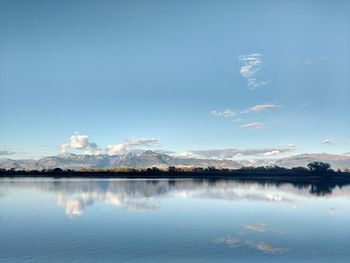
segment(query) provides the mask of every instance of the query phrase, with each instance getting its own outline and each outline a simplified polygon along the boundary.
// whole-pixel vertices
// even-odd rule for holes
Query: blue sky
[[[149,148],[180,153],[202,150],[234,149],[238,158],[241,151],[260,149],[258,155],[278,157],[306,152],[350,153],[350,104],[350,3],[345,1],[29,1],[0,0],[0,157],[17,158],[37,158],[47,155],[55,155],[63,151],[101,153],[138,148]]]

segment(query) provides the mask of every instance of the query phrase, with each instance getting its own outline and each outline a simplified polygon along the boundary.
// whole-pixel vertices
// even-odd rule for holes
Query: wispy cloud
[[[216,111],[218,110],[211,111],[211,115],[213,115],[219,117],[228,118],[236,116],[237,114],[236,112],[230,109],[226,109],[223,111]]]
[[[320,61],[322,62],[326,62],[330,60],[330,56],[323,56],[318,58],[316,57],[313,58],[309,57],[304,59],[303,63],[306,65],[310,65],[314,63],[316,63]]]
[[[3,155],[12,155],[16,153],[16,151],[10,148],[0,148],[0,156]]]
[[[280,151],[278,150],[273,150],[271,151],[266,152],[262,155],[266,156],[270,156],[279,155],[280,153]]]
[[[267,103],[263,104],[258,104],[242,111],[240,112],[245,114],[250,113],[258,113],[266,111],[272,109],[280,107],[281,106],[274,103]]]
[[[254,54],[243,55],[239,57],[239,59],[243,64],[243,65],[240,69],[240,74],[247,79],[249,89],[255,89],[267,84],[270,81],[261,81],[259,82],[256,77],[256,75],[260,70],[262,67],[262,55],[258,53],[252,53]]]
[[[275,103],[264,103],[260,104],[257,104],[243,110],[235,110],[228,108],[222,111],[214,110],[210,112],[210,114],[216,117],[224,118],[227,119],[231,119],[235,122],[242,122],[243,120],[243,114],[245,115],[252,114],[256,114],[274,109],[281,107],[282,106]],[[240,127],[246,128],[259,129],[263,128],[264,124],[260,122],[252,122],[250,123],[246,123],[241,125]],[[270,123],[274,123],[284,121],[282,120],[275,120]]]
[[[250,123],[243,124],[239,127],[245,128],[258,129],[260,129],[264,127],[264,124],[260,122],[254,122]]]
[[[345,145],[350,144],[350,140],[340,140],[338,141],[327,138],[328,139],[326,139],[321,142],[322,144],[331,145]]]
[[[313,63],[313,59],[311,58],[305,58],[304,60],[304,64],[307,65],[309,65]]]

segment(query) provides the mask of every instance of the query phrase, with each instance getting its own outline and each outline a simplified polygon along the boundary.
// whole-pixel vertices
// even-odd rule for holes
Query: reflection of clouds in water
[[[296,209],[300,208],[299,207],[299,204],[297,203],[295,203],[291,205],[291,208]]]
[[[243,183],[232,180],[226,180],[210,182],[209,181],[183,180],[117,180],[113,179],[109,180],[83,179],[66,179],[56,180],[48,179],[44,180],[38,179],[32,180],[20,180],[16,182],[16,187],[27,187],[31,186],[44,191],[60,192],[66,194],[89,193],[93,192],[102,193],[110,192],[121,197],[136,198],[170,196],[174,196],[186,198],[201,198],[231,200],[245,200],[275,202],[291,202],[295,204],[294,200],[310,198],[310,185],[308,186],[297,188],[289,184],[276,185],[272,184],[267,184],[263,185],[255,182],[247,183]],[[327,198],[339,197],[350,198],[350,186],[345,186],[341,189],[337,187],[333,189],[332,194],[322,197]],[[11,180],[2,180],[0,187],[0,193],[7,190],[10,185],[12,185]]]
[[[340,208],[332,207],[330,208],[328,208],[327,211],[328,212],[331,214],[335,214],[339,209]]]
[[[196,180],[133,180],[112,179],[110,180],[102,179],[32,179],[30,180],[20,180],[16,181],[16,187],[32,187],[47,192],[53,192],[57,197],[57,203],[65,208],[68,215],[81,215],[86,207],[91,205],[98,200],[108,204],[114,205],[134,211],[148,211],[156,209],[158,207],[149,203],[150,197],[157,201],[164,197],[194,198],[203,199],[221,200],[237,202],[242,201],[256,202],[256,201],[274,204],[285,204],[292,208],[298,208],[298,204],[302,203],[312,197],[316,197],[310,194],[310,186],[301,187],[297,188],[290,184],[284,184],[280,185],[268,184],[263,185],[255,182],[243,183],[232,180],[220,180],[216,181]],[[325,199],[338,198],[350,198],[350,187],[346,186],[342,188],[334,188],[331,195],[321,197]],[[12,180],[2,180],[0,187],[0,193],[6,191],[12,184]]]
[[[346,212],[350,212],[350,208],[345,206],[342,206],[338,207],[330,207],[326,209],[327,212],[333,215],[336,214]]]
[[[91,205],[95,202],[95,197],[92,195],[85,193],[78,197],[69,199],[66,199],[64,194],[63,193],[60,193],[56,194],[56,200],[57,204],[63,207],[65,207],[66,214],[70,216],[77,216],[82,215],[84,211],[86,206]]]
[[[223,245],[234,248],[238,246],[238,245],[243,246],[257,250],[262,252],[266,254],[280,254],[288,252],[288,250],[284,248],[280,247],[274,246],[264,241],[259,241],[259,242],[244,238],[244,233],[243,235],[241,234],[239,238],[230,236],[224,237],[219,237],[214,240],[213,243]],[[257,232],[264,233],[268,231],[269,229],[267,225],[265,224],[251,224],[245,226],[245,229],[250,230]]]
[[[231,247],[235,247],[237,245],[241,242],[241,240],[237,238],[227,237],[221,237],[214,240],[215,245],[216,244],[225,244]]]
[[[264,242],[263,242],[256,244],[252,244],[252,246],[256,248],[258,250],[264,252],[262,253],[273,254],[279,254],[287,252],[288,251],[284,248],[276,247]]]
[[[240,238],[228,236],[226,237],[219,237],[214,240],[215,245],[216,244],[223,245],[230,247],[235,248],[239,245],[248,247],[262,252],[265,254],[280,254],[288,252],[288,250],[284,248],[274,246],[266,242],[262,241],[259,242],[253,241],[249,239],[244,239],[241,235]],[[263,233],[268,231],[268,226],[264,224],[250,224],[252,225],[247,225],[246,224],[245,229],[251,230],[257,232]]]
[[[127,208],[127,210],[132,211],[145,211],[143,212],[152,211],[158,208],[157,207],[157,206],[153,204],[138,202],[134,200],[126,199],[128,198],[118,196],[115,194],[108,192],[105,196],[105,203],[119,206]]]
[[[282,254],[287,252],[289,251],[285,248],[274,246],[266,242],[257,242],[249,240],[243,240],[239,238],[227,237],[220,237],[216,239],[215,239],[213,243],[218,244],[222,244],[229,247],[234,248],[235,248],[239,245],[241,246],[245,246],[249,248],[253,248],[254,249],[262,252],[265,254]]]
[[[251,230],[257,232],[267,232],[268,230],[268,226],[265,224],[248,224],[250,225],[246,225],[245,228],[249,230]]]
[[[288,194],[281,192],[268,192],[266,193],[265,189],[260,189],[248,187],[247,189],[243,188],[225,188],[221,189],[216,187],[211,188],[207,188],[190,190],[175,190],[170,192],[169,195],[178,197],[187,198],[203,198],[216,199],[230,201],[244,201],[242,200],[251,201],[259,201],[275,203],[284,202],[289,203],[294,202],[293,197]]]
[[[271,201],[272,202],[279,202],[283,201],[283,200],[282,196],[272,193],[267,193],[266,196],[267,200]]]
[[[66,214],[71,217],[78,216],[83,214],[86,207],[93,205],[97,201],[103,201],[104,203],[125,208],[130,211],[141,211],[145,212],[154,210],[157,208],[154,204],[143,203],[123,197],[122,197],[110,192],[103,193],[91,192],[93,193],[88,192],[84,192],[78,196],[74,195],[72,196],[68,195],[67,197],[62,193],[56,194],[56,198],[57,204],[65,208]]]
[[[131,211],[149,211],[157,209],[157,206],[149,203],[149,197],[154,197],[158,198],[164,196],[187,198],[212,199],[231,201],[259,201],[273,203],[295,203],[296,196],[280,189],[276,187],[267,187],[256,184],[241,184],[233,181],[227,182],[223,182],[219,181],[215,184],[204,181],[200,183],[189,180],[170,182],[166,180],[152,181],[148,180],[102,180],[98,181],[90,180],[78,181],[71,183],[64,181],[59,181],[53,186],[53,190],[56,192],[58,204],[66,208],[66,214],[73,216],[81,215],[87,206],[93,205],[97,201],[101,201],[107,204],[113,205],[124,208]]]

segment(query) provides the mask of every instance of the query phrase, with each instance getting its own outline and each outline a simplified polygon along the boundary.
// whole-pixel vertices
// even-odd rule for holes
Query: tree
[[[316,173],[324,173],[330,171],[330,169],[331,165],[329,163],[317,162],[312,162],[313,163],[309,163],[307,166],[311,172]]]
[[[169,172],[176,172],[176,167],[174,166],[169,166],[168,169]]]
[[[61,173],[64,171],[60,168],[55,168],[51,171],[54,173]]]

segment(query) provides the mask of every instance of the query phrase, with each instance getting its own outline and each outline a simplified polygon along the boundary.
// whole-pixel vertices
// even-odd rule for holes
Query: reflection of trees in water
[[[310,192],[312,194],[319,196],[323,196],[329,194],[331,194],[333,189],[337,186],[333,184],[326,184],[322,183],[320,184],[315,184],[311,185]]]
[[[71,216],[75,216],[83,214],[85,209],[98,201],[107,204],[133,211],[152,211],[159,207],[160,198],[176,196],[183,198],[200,198],[236,201],[246,200],[251,201],[275,202],[295,203],[298,196],[302,196],[306,197],[312,195],[319,196],[332,195],[334,189],[343,187],[348,184],[342,183],[337,183],[327,180],[322,182],[312,183],[299,180],[293,182],[279,181],[268,179],[255,180],[251,179],[246,179],[234,180],[230,179],[224,180],[191,179],[183,180],[103,180],[85,179],[81,180],[77,179],[48,179],[44,180],[36,179],[31,180],[7,180],[1,181],[0,187],[0,191],[8,189],[12,187],[35,188],[41,191],[50,192],[54,193],[56,203],[65,208],[67,214]],[[349,191],[343,190],[341,194],[350,195]]]
[[[332,194],[332,192],[336,187],[341,188],[350,185],[350,183],[346,182],[334,182],[330,180],[326,180],[319,182],[311,182],[299,180],[300,181],[279,181],[268,179],[255,180],[253,179],[240,179],[236,180],[243,184],[248,184],[255,183],[263,186],[270,187],[272,186],[279,187],[287,185],[291,185],[295,188],[301,190],[309,190],[309,193],[316,196],[321,196],[328,195]]]
[[[350,184],[350,183],[334,182],[330,180],[326,180],[321,182],[310,182],[301,180],[295,181],[280,181],[268,179],[261,179],[257,180],[251,179],[183,179],[168,180],[166,179],[160,180],[133,180],[123,179],[119,180],[107,179],[37,179],[30,180],[26,179],[24,180],[1,180],[0,191],[5,190],[10,187],[33,187],[44,191],[68,194],[73,194],[91,192],[108,192],[117,193],[123,196],[127,196],[131,198],[147,198],[170,195],[179,192],[189,192],[208,191],[212,190],[225,192],[236,189],[248,189],[254,186],[259,187],[263,190],[267,190],[272,187],[284,191],[288,188],[289,192],[291,187],[299,190],[298,194],[306,195],[310,194],[319,196],[331,194],[336,187],[341,188]]]

